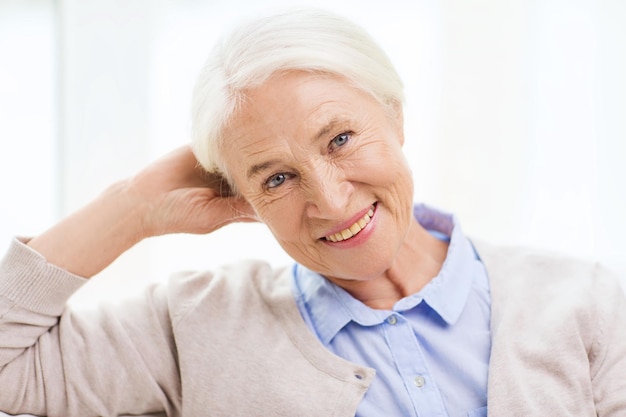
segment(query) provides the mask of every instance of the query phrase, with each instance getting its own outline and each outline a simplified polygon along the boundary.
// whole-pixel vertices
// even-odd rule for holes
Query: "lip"
[[[377,202],[374,203],[347,220],[343,222],[319,239],[324,243],[332,247],[349,248],[357,246],[368,240],[375,228],[375,224],[377,219]],[[374,213],[371,217],[370,221],[357,235],[341,241],[333,242],[329,240],[326,240],[325,236],[327,236],[338,233],[348,228],[360,219],[365,216],[373,206]]]

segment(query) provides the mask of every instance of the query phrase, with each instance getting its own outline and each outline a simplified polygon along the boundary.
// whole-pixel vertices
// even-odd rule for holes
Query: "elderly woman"
[[[498,248],[467,239],[454,217],[422,205],[414,206],[411,172],[403,154],[402,84],[387,57],[362,30],[346,20],[318,11],[298,11],[259,20],[240,28],[214,50],[199,79],[194,98],[194,149],[178,149],[127,180],[113,185],[94,202],[34,239],[14,241],[0,268],[0,408],[6,412],[75,417],[131,415],[210,416],[626,416],[626,303],[615,279],[597,266],[526,250]],[[296,263],[275,271],[262,261],[237,263],[215,271],[182,274],[147,290],[141,299],[91,312],[68,312],[64,305],[70,295],[127,249],[146,237],[178,232],[209,233],[232,222],[262,221]]]

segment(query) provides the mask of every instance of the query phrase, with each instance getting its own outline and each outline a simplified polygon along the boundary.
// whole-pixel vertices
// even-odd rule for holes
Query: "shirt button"
[[[414,383],[416,387],[420,388],[424,386],[425,382],[425,378],[422,376],[418,376],[414,378]]]
[[[397,323],[397,319],[395,315],[394,315],[387,317],[387,322],[392,325],[395,325]]]

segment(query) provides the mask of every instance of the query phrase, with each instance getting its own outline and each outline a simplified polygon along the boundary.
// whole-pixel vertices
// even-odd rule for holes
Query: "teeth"
[[[350,238],[356,235],[370,222],[374,212],[373,206],[361,219],[357,220],[354,224],[338,233],[324,237],[327,241],[336,242],[345,240]]]

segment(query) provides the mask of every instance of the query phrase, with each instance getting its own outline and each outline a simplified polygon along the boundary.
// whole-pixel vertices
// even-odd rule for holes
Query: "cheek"
[[[409,183],[412,188],[411,172],[407,161],[400,148],[384,146],[368,148],[364,149],[354,160],[352,164],[355,172],[365,176],[368,183],[384,186],[390,186],[395,187]]]
[[[277,240],[282,241],[297,239],[302,231],[301,211],[296,202],[289,198],[284,198],[270,202],[266,202],[261,199],[250,202],[261,221],[268,227]]]
[[[412,176],[410,169],[406,163],[402,164],[398,163],[394,170],[394,184],[392,188],[400,205],[399,209],[407,209],[412,213],[412,209],[414,194],[414,186]],[[405,207],[401,207],[404,203]]]
[[[367,160],[370,164],[361,167],[360,171],[364,173],[368,177],[363,181],[374,186],[378,197],[387,207],[393,214],[394,218],[403,218],[407,216],[411,217],[413,201],[414,186],[410,168],[402,152],[394,149],[386,148],[379,151],[374,158],[368,157]]]

